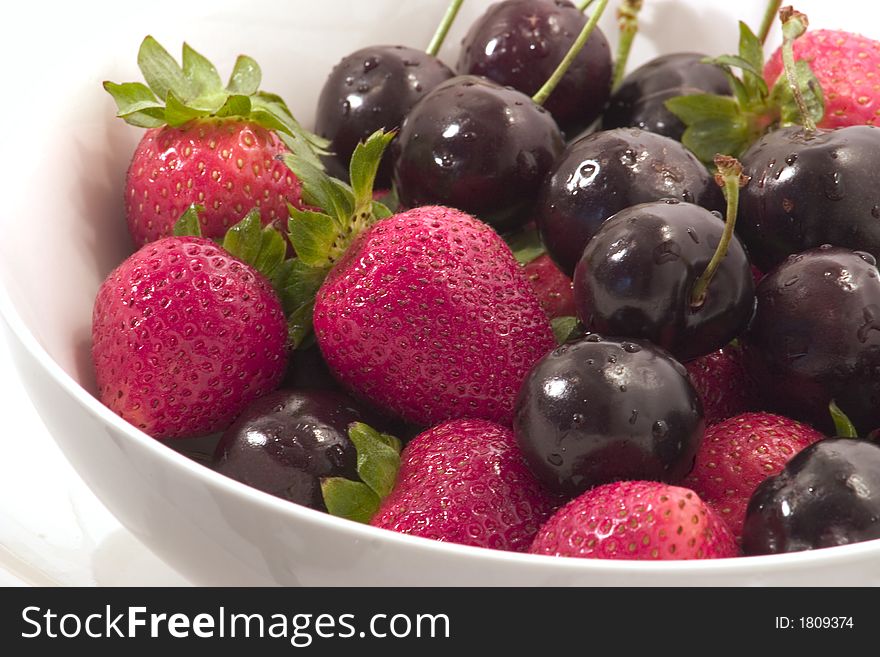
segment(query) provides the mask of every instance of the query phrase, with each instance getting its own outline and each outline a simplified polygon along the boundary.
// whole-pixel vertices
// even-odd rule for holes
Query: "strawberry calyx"
[[[146,82],[103,83],[104,88],[113,98],[118,108],[117,116],[132,125],[145,128],[156,128],[164,126],[180,126],[197,119],[218,118],[237,118],[249,121],[276,132],[285,145],[318,168],[322,167],[319,156],[326,154],[329,142],[306,130],[298,123],[283,100],[277,95],[259,90],[261,70],[256,61],[245,55],[239,55],[225,87],[213,64],[187,44],[183,44],[181,65],[150,35],[142,41],[138,54],[138,65]]]
[[[687,126],[681,141],[706,165],[711,165],[717,153],[738,157],[770,128],[804,124],[801,111],[787,79],[783,75],[770,89],[763,77],[764,55],[761,41],[744,22],[740,22],[739,52],[735,55],[725,55],[701,61],[721,67],[730,81],[734,96],[701,93],[674,97],[666,101],[665,106]],[[808,118],[815,122],[820,122],[824,114],[824,100],[821,87],[807,62],[800,60],[794,63],[793,74],[802,93]],[[739,69],[739,76],[733,72]]]
[[[283,279],[281,295],[285,307],[290,309],[291,335],[295,345],[299,345],[311,332],[314,301],[318,290],[332,267],[346,252],[354,240],[368,228],[381,219],[393,215],[386,205],[374,199],[373,188],[380,159],[396,133],[379,130],[355,148],[350,163],[350,185],[328,175],[308,158],[295,151],[284,156],[284,161],[301,182],[304,201],[313,208],[302,210],[289,205],[288,237],[297,255],[282,265],[281,272]]]
[[[400,452],[403,446],[396,437],[381,433],[362,422],[353,422],[348,429],[348,435],[356,450],[357,456],[356,470],[360,480],[355,481],[339,477],[330,477],[322,479],[321,486],[325,506],[330,514],[363,523],[368,523],[378,510],[382,500],[390,494],[395,484],[400,466]]]
[[[834,399],[829,404],[829,410],[835,429],[835,436],[842,438],[859,438],[858,431],[853,423],[842,409],[837,405]]]

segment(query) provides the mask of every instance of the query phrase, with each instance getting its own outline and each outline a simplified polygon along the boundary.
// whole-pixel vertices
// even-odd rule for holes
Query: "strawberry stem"
[[[717,183],[723,188],[727,202],[727,211],[724,230],[720,241],[713,256],[705,270],[697,280],[693,288],[691,298],[691,306],[695,311],[704,305],[706,299],[708,288],[716,272],[727,253],[730,243],[733,238],[738,209],[739,189],[747,183],[749,178],[742,174],[742,166],[736,158],[720,154],[715,156],[714,161],[718,171],[715,177]]]
[[[638,14],[643,5],[643,0],[623,0],[618,10],[617,14],[620,33],[620,39],[617,50],[612,85],[612,91],[617,89],[623,80],[626,71],[626,67],[634,38],[638,30]]]
[[[599,0],[598,6],[565,56],[550,77],[532,98],[536,104],[542,105],[553,92],[572,63],[584,46],[595,28],[608,3],[608,0]]]
[[[436,57],[440,49],[451,26],[455,19],[464,0],[452,0],[447,9],[441,22],[431,40],[426,51],[428,55]]]
[[[858,438],[858,431],[852,422],[842,409],[837,405],[834,399],[829,404],[829,411],[835,427],[835,436],[845,438]]]
[[[786,78],[800,113],[803,126],[808,135],[816,131],[816,125],[810,113],[796,74],[793,46],[794,41],[806,32],[808,25],[808,20],[806,15],[788,6],[779,11],[779,17],[782,23],[783,40],[782,51],[782,57]]]
[[[758,38],[763,46],[766,42],[770,30],[776,18],[783,0],[769,0],[759,29]]]

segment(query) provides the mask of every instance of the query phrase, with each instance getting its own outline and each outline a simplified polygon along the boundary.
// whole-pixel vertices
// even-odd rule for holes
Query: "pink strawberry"
[[[575,312],[572,282],[545,253],[539,256],[524,266],[524,270],[541,305],[549,319],[565,316],[575,316]]]
[[[738,346],[730,345],[684,364],[702,401],[707,426],[715,424],[727,418],[756,408],[754,384],[747,374],[743,364],[741,351]]]
[[[264,223],[284,224],[288,216],[288,203],[301,208],[301,184],[281,160],[293,149],[316,164],[326,142],[302,130],[279,97],[258,90],[261,77],[259,66],[250,57],[240,56],[225,88],[213,64],[184,43],[181,67],[151,36],[143,39],[137,60],[147,83],[103,83],[118,105],[118,115],[132,125],[148,128],[136,150],[127,173],[125,203],[129,231],[137,246],[172,234],[173,225],[188,206],[199,203],[204,209],[199,218],[204,237],[219,238],[251,208],[259,208]]]
[[[389,409],[406,420],[425,426],[458,417],[484,418],[509,425],[518,388],[533,364],[555,345],[552,329],[525,275],[503,240],[489,226],[462,212],[437,206],[418,208],[380,220],[358,238],[332,270],[318,292],[314,310],[314,326],[318,344],[330,368],[346,386],[383,409]]]
[[[403,449],[401,466],[396,485],[371,521],[373,526],[437,540],[502,550],[525,551],[539,528],[558,505],[559,500],[544,490],[525,465],[510,429],[485,420],[460,419],[444,423],[417,436]]]
[[[726,420],[707,429],[697,456],[694,468],[683,484],[697,492],[724,520],[738,540],[741,535],[747,504],[755,488],[766,478],[779,474],[788,461],[807,446],[826,437],[809,426],[782,416],[760,412],[743,414]]]
[[[825,114],[818,127],[833,128],[862,124],[875,125],[880,117],[880,42],[850,32],[827,30],[807,31],[803,36],[793,43],[795,59],[807,61],[823,89],[825,104]],[[783,73],[781,49],[777,49],[770,58],[764,69],[764,78],[771,87]]]
[[[99,289],[93,311],[92,350],[100,400],[123,418],[158,439],[200,435],[224,429],[249,402],[277,387],[286,367],[287,326],[280,301],[264,276],[208,239],[193,237],[168,237],[143,247],[112,272]]]
[[[533,554],[589,558],[645,560],[696,559],[736,557],[739,550],[726,524],[691,490],[662,483],[647,481],[621,481],[596,487],[579,496],[555,513],[539,531],[530,548]]]

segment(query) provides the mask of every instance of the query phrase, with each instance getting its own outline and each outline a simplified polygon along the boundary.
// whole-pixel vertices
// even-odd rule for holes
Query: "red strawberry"
[[[125,201],[129,230],[136,244],[140,245],[171,235],[174,223],[190,204],[197,203],[204,207],[200,219],[203,235],[213,238],[220,237],[253,207],[259,207],[266,222],[286,222],[289,203],[301,206],[300,183],[279,157],[289,151],[274,133],[253,122],[240,119],[193,119],[181,126],[166,126],[148,130],[137,147],[127,173]]]
[[[533,288],[544,311],[550,319],[565,316],[575,316],[575,312],[572,282],[545,253],[539,256],[524,266],[525,273]]]
[[[796,59],[806,61],[811,67],[823,90],[825,103],[825,114],[818,127],[833,128],[862,124],[875,125],[880,115],[880,42],[850,32],[827,30],[807,31],[803,36],[794,42],[794,55]],[[770,57],[764,69],[764,78],[771,87],[783,73],[781,48]]]
[[[462,212],[444,207],[421,207],[383,219],[364,232],[331,271],[317,295],[314,312],[315,335],[326,361],[339,380],[363,397],[415,424],[431,425],[456,417],[477,417],[510,424],[516,394],[530,367],[555,345],[552,329],[522,270],[504,241],[489,226]]]
[[[743,364],[741,350],[736,346],[730,345],[684,364],[703,403],[704,413],[707,426],[715,424],[727,418],[756,408],[756,402],[753,382],[747,374]]]
[[[596,487],[576,498],[554,514],[540,530],[529,551],[536,554],[590,558],[643,560],[700,559],[734,557],[738,555],[738,549],[730,532],[723,521],[691,490],[657,482],[643,481],[621,481]]]
[[[417,436],[403,449],[401,466],[396,485],[371,521],[374,526],[437,540],[502,550],[525,551],[539,528],[560,502],[544,490],[525,465],[510,429],[484,420],[460,419],[444,423]]]
[[[811,444],[825,437],[809,426],[782,416],[761,412],[738,415],[707,429],[697,456],[694,468],[683,484],[691,488],[724,519],[738,540],[741,534],[747,505],[754,490],[764,479],[778,474],[792,457]]]
[[[169,237],[145,246],[122,263],[101,285],[93,308],[92,349],[100,400],[129,422],[156,438],[166,438],[201,435],[224,429],[249,402],[277,387],[285,370],[287,329],[280,301],[264,276],[211,241],[196,237]]]
[[[118,105],[118,115],[134,126],[149,128],[137,148],[127,173],[125,203],[129,230],[137,246],[171,235],[176,220],[193,203],[204,207],[199,219],[204,237],[219,238],[250,209],[259,207],[264,223],[286,221],[288,203],[301,208],[301,184],[281,160],[292,148],[315,163],[326,142],[302,130],[279,97],[258,91],[261,75],[258,65],[247,56],[239,56],[228,84],[224,87],[213,65],[184,43],[182,67],[150,36],[142,41],[137,60],[149,86],[139,83],[103,83]]]

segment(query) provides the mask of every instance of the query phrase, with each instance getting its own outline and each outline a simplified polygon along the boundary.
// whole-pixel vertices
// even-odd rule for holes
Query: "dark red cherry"
[[[777,476],[771,477],[760,484],[750,499],[742,536],[743,551],[748,555],[783,553],[837,546],[880,538],[880,446],[861,440],[849,438],[830,438],[815,443],[796,455]]]
[[[680,141],[685,128],[684,124],[665,107],[665,100],[676,96],[703,93],[729,95],[731,91],[729,81],[721,68],[715,65],[702,63],[703,55],[696,53],[672,53],[655,58],[636,69],[626,76],[618,89],[614,92],[602,118],[602,128],[635,127],[657,133]]]
[[[214,467],[218,472],[256,488],[290,501],[321,510],[326,510],[321,493],[320,480],[325,477],[341,477],[358,481],[356,449],[348,436],[348,427],[353,422],[372,422],[371,418],[363,408],[345,395],[323,390],[279,390],[256,401],[247,408],[223,435],[214,452]]]
[[[333,154],[324,159],[330,175],[345,180],[349,179],[348,165],[355,146],[379,129],[391,130],[399,127],[403,119],[415,103],[436,86],[454,75],[450,69],[438,59],[419,50],[402,46],[371,46],[357,51],[345,57],[333,68],[320,93],[316,116],[316,132],[331,141],[329,149]],[[390,153],[386,152],[376,178],[376,188],[390,187],[392,165]]]
[[[754,285],[749,262],[741,243],[734,237],[710,283],[703,303],[695,307],[692,303],[694,285],[712,259],[724,230],[724,221],[717,215],[699,206],[670,199],[637,205],[621,211],[606,221],[585,248],[574,275],[574,291],[577,314],[587,329],[607,335],[648,340],[667,350],[680,361],[690,360],[722,348],[741,333],[752,316],[754,305]]]
[[[880,258],[880,128],[869,126],[850,126],[831,131],[821,130],[811,134],[796,126],[768,132],[741,157],[744,173],[752,178],[741,194],[737,229],[757,266],[766,272],[789,255],[826,244],[866,251]]]
[[[647,342],[607,340],[593,333],[577,341],[560,346],[537,363],[524,381],[517,400],[514,423],[516,439],[532,471],[550,490],[573,497],[596,485],[624,479],[678,482],[691,471],[704,428],[702,405],[684,367],[666,352]]]
[[[720,189],[702,163],[680,143],[667,137],[634,128],[621,128],[588,135],[570,144],[542,183],[534,214],[542,239],[550,255],[566,274],[572,275],[586,245],[605,220],[621,210],[634,205],[667,198],[672,198],[696,204],[708,209],[722,211],[725,205]]]
[[[550,113],[520,92],[476,76],[458,76],[439,85],[419,102],[406,117],[392,148],[395,154],[394,181],[402,207],[410,208],[425,205],[447,205],[472,214],[502,231],[519,227],[529,218],[539,186],[565,145],[562,136]]]
[[[588,21],[583,13],[567,0],[506,0],[494,4],[474,23],[463,40],[457,67],[458,73],[485,76],[503,85],[511,86],[529,96],[534,95],[551,75]],[[544,105],[567,135],[575,134],[598,118],[610,95],[612,72],[611,51],[604,35],[598,28],[593,31],[586,44]]]
[[[880,426],[880,276],[873,256],[838,247],[826,246],[791,256],[762,279],[756,290],[757,302],[755,316],[742,338],[746,366],[756,385],[764,407],[790,417],[809,422],[828,434],[834,432],[828,408],[833,399],[863,434]]]

